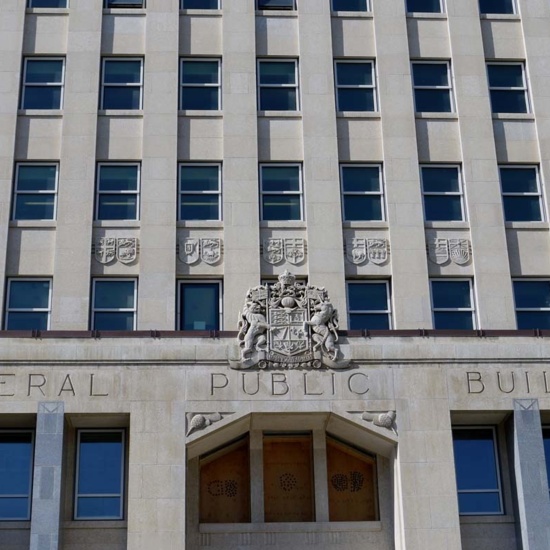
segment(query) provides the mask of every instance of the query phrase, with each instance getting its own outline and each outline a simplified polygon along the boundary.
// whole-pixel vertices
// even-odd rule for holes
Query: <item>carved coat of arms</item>
[[[364,263],[367,259],[367,244],[366,239],[362,238],[354,238],[348,240],[346,244],[346,255],[348,260],[352,263],[358,265]]]
[[[373,263],[378,265],[382,264],[386,262],[388,258],[388,248],[386,239],[368,239],[367,241],[368,257],[369,261]]]
[[[212,265],[216,263],[220,260],[221,254],[221,243],[220,239],[214,238],[209,239],[201,239],[200,248],[200,256],[203,261],[208,264]]]
[[[445,264],[451,261],[460,266],[467,264],[470,260],[470,241],[467,239],[456,239],[436,238],[429,242],[428,243],[428,256],[431,261],[436,264],[441,265]]]
[[[264,240],[263,256],[266,262],[274,265],[279,263],[283,261],[284,257],[284,239],[279,239],[272,238]]]
[[[114,261],[116,257],[116,243],[117,239],[113,238],[101,237],[95,244],[95,259],[100,263],[104,264],[108,264]]]
[[[117,253],[116,251],[117,258],[121,263],[128,264],[132,263],[136,259],[137,255],[137,246],[138,242],[137,238],[118,238],[117,241]]]
[[[323,288],[297,282],[294,275],[286,271],[278,277],[278,283],[257,286],[248,291],[243,310],[239,314],[239,325],[238,342],[240,349],[240,359],[230,360],[231,367],[235,369],[268,368],[345,368],[349,362],[341,359],[338,344],[338,316],[328,297],[327,291]]]
[[[220,261],[222,252],[222,241],[218,238],[185,238],[180,241],[178,257],[182,262],[190,265],[196,263],[201,260],[210,265],[215,264]]]
[[[306,252],[306,243],[304,238],[268,238],[263,241],[263,257],[266,262],[275,265],[286,261],[291,264],[296,265],[300,264],[305,260]]]
[[[377,239],[353,238],[346,241],[346,256],[349,261],[354,264],[359,265],[368,261],[374,264],[379,265],[383,264],[388,260],[389,254],[388,239]]]
[[[463,265],[468,263],[470,259],[470,242],[466,239],[449,239],[449,255],[451,260],[458,265]]]
[[[448,240],[441,238],[437,238],[428,244],[428,255],[430,260],[434,263],[440,265],[445,264],[449,259],[449,253]]]
[[[113,261],[117,260],[125,264],[132,264],[136,259],[138,254],[139,240],[136,238],[125,238],[101,237],[96,242],[94,246],[94,257],[99,263],[106,264],[112,263]]]

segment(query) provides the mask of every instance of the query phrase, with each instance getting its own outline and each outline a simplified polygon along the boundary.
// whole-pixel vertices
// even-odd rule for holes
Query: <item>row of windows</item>
[[[135,330],[137,318],[137,279],[113,279],[99,278],[92,281],[90,326],[92,330]],[[50,325],[52,283],[50,279],[35,279],[13,278],[8,280],[4,329],[9,330],[48,330]],[[430,279],[433,325],[435,329],[470,330],[477,328],[473,281],[469,279],[447,279]],[[177,330],[219,330],[221,326],[222,297],[221,281],[179,281],[177,303]],[[348,281],[347,286],[349,324],[350,330],[392,330],[391,286],[389,280],[370,280],[366,281]],[[550,280],[514,280],[513,285],[518,329],[550,329]]]
[[[514,14],[516,9],[514,0],[479,0],[480,14]],[[443,13],[445,8],[444,4],[445,0],[406,0],[407,12],[436,13]],[[371,0],[331,0],[332,11],[349,11],[366,12],[371,9]],[[277,9],[296,10],[296,0],[256,0],[256,7],[260,10]],[[180,0],[180,9],[220,9],[220,0]],[[104,8],[145,8],[145,0],[104,0]],[[28,7],[68,8],[68,0],[28,0]]]
[[[96,189],[95,220],[138,220],[140,211],[140,163],[98,163]],[[18,163],[16,166],[12,213],[13,220],[55,220],[58,183],[58,163]],[[222,220],[221,206],[221,165],[213,163],[191,163],[179,165],[178,219],[182,221],[201,220]],[[302,170],[300,164],[280,164],[261,164],[259,172],[260,188],[261,219],[265,221],[304,220]],[[385,221],[384,190],[381,165],[341,164],[340,171],[343,217],[344,221]],[[460,167],[455,165],[421,165],[420,169],[425,221],[462,221],[466,219],[462,179]],[[535,165],[499,166],[505,221],[540,221],[544,219],[543,199],[538,169]]]
[[[143,58],[103,58],[101,81],[100,110],[140,110],[143,104]],[[180,60],[180,81],[179,108],[183,110],[221,110],[221,59],[195,58]],[[260,111],[296,111],[300,109],[298,63],[296,59],[265,59],[258,61],[258,107]],[[33,58],[24,58],[23,84],[21,95],[21,109],[61,109],[63,104],[63,92],[65,63],[64,58]],[[374,60],[335,60],[336,107],[339,112],[374,112],[378,110]],[[427,60],[412,61],[412,77],[416,112],[450,113],[456,111],[452,88],[451,66],[449,61]],[[493,113],[526,113],[530,110],[524,62],[488,62],[487,66],[488,84]]]

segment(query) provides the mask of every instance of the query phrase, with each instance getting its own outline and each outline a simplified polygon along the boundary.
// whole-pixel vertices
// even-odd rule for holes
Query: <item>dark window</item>
[[[514,14],[514,0],[479,0],[480,10],[480,14]]]
[[[424,205],[425,221],[459,221],[464,219],[462,203],[462,192],[459,167],[443,166],[421,166],[421,175]]]
[[[381,166],[342,165],[341,168],[341,180],[343,200],[343,213],[344,221],[380,221],[384,219],[382,199]]]
[[[143,59],[128,58],[126,59],[104,59],[103,64],[101,109],[126,110],[138,110],[142,108]]]
[[[487,65],[490,95],[492,108],[493,113],[528,113],[527,87],[523,63],[491,63]]]
[[[220,64],[219,60],[193,60],[185,59],[181,61],[181,85],[180,108],[183,110],[220,110]]]
[[[298,109],[298,91],[297,62],[293,60],[266,61],[258,62],[258,84],[259,88],[258,92],[259,110],[278,110],[285,111]]]
[[[442,13],[441,0],[407,0],[407,12],[435,13]]]
[[[362,11],[367,12],[369,7],[366,0],[332,0],[332,11]]]
[[[68,0],[28,0],[28,8],[68,8]]]
[[[51,281],[40,279],[10,279],[8,282],[8,292],[5,325],[5,330],[47,330],[49,326],[51,295]]]
[[[219,0],[182,0],[181,9],[219,9]]]
[[[130,331],[135,329],[136,318],[136,280],[122,279],[109,279],[99,280],[97,279],[93,281],[93,299],[92,322],[92,330],[103,330],[107,331],[118,330],[123,330]]]
[[[500,172],[505,218],[506,221],[542,221],[542,198],[538,175],[538,171],[536,167],[506,167],[500,166]]]
[[[550,281],[546,280],[515,280],[513,283],[517,324],[517,329],[550,329]]]
[[[24,71],[23,88],[21,102],[21,109],[37,109],[52,110],[61,109],[62,105],[63,86],[64,78],[64,60],[59,58],[55,59],[41,58],[26,58],[24,61]]]
[[[358,330],[365,329],[374,330],[379,329],[386,330],[391,328],[391,324],[390,320],[391,310],[389,287],[389,281],[368,281],[363,282],[347,282],[348,300],[349,324],[350,330]]]
[[[179,330],[219,330],[221,313],[220,302],[221,294],[220,283],[216,282],[180,282],[179,287]]]
[[[55,213],[58,172],[58,168],[56,164],[17,164],[16,169],[14,192],[13,220],[55,220]]]
[[[203,165],[187,164],[185,165],[180,165],[180,200],[179,219],[183,221],[192,220],[217,220],[221,219],[220,212],[220,165]]]
[[[474,328],[474,306],[471,280],[458,280],[431,280],[432,302],[434,325],[434,329],[470,330]]]
[[[503,510],[498,463],[495,432],[494,428],[453,428],[453,442],[459,505],[459,511],[461,515],[489,515],[502,514]]]
[[[374,63],[369,61],[337,61],[335,64],[337,95],[337,111],[376,111]]]
[[[262,220],[266,221],[281,220],[279,221],[298,220],[302,220],[302,196],[301,167],[297,165],[262,165],[260,168],[260,177],[262,209]]]
[[[96,216],[97,220],[134,220],[138,219],[139,188],[139,181],[140,167],[136,164],[100,164],[98,167],[98,172]]]
[[[448,62],[412,62],[412,69],[416,112],[453,112],[451,93],[450,66]]]
[[[105,0],[105,8],[140,8],[144,7],[144,0]]]
[[[257,9],[260,10],[270,9],[281,10],[295,10],[295,4],[294,0],[257,0]]]

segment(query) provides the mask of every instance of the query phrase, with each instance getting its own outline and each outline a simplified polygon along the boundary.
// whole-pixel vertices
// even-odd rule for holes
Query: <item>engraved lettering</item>
[[[242,372],[242,388],[245,394],[250,395],[255,395],[259,393],[260,385],[260,374],[256,372],[256,387],[255,391],[252,392],[247,390],[246,383],[246,374]]]
[[[473,371],[475,372],[467,372],[468,392],[470,394],[479,394],[484,392],[485,386],[482,380],[482,376],[480,372]],[[479,384],[478,386],[474,386],[474,384]]]
[[[94,388],[94,380],[95,374],[90,374],[90,393],[89,395],[93,397],[105,397],[109,396],[109,393],[95,393]]]
[[[512,381],[512,385],[511,389],[507,390],[506,390],[502,387],[501,374],[500,372],[497,372],[497,377],[499,390],[503,393],[504,393],[508,394],[513,392],[515,388],[515,374],[512,370],[511,377]]]
[[[211,395],[213,396],[216,389],[222,389],[228,386],[229,382],[229,381],[228,377],[224,374],[220,373],[212,373],[211,376]],[[216,385],[216,377],[220,377],[223,379],[222,382],[226,382],[222,385]]]
[[[289,387],[287,381],[286,375],[281,373],[272,373],[271,376],[272,382],[271,387],[273,396],[277,396],[286,395],[289,391]],[[276,384],[281,385],[282,392],[275,392]]]
[[[0,374],[0,386],[3,386],[7,384],[7,382],[6,380],[2,380],[2,377],[15,377],[15,374]],[[16,394],[14,393],[0,393],[0,397],[4,397],[13,396]],[[0,388],[0,389],[4,389],[2,388]]]
[[[42,389],[42,388],[46,383],[47,381],[45,376],[41,374],[29,374],[28,381],[28,391],[27,396],[31,396],[31,389],[34,388],[38,388],[43,396],[45,396],[46,395]],[[33,380],[34,376],[41,379],[41,383],[33,384]]]
[[[368,375],[361,373],[353,373],[348,379],[348,387],[349,391],[355,394],[360,395],[365,395],[369,391],[368,382]],[[357,377],[363,377],[365,381],[362,388],[360,383],[356,385],[351,382]]]
[[[74,396],[76,395],[73,384],[71,379],[70,374],[67,374],[64,380],[60,390],[58,394],[58,398],[62,393],[67,391],[72,393],[73,397]],[[67,388],[65,387],[68,382],[68,386]]]
[[[304,395],[315,395],[319,396],[324,394],[323,390],[319,393],[314,392],[310,393],[308,390],[308,386],[307,381],[308,377],[308,373],[304,373],[303,378],[304,376]]]

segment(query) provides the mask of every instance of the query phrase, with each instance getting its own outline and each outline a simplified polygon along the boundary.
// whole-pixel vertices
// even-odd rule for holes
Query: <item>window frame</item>
[[[502,61],[491,60],[486,62],[486,68],[488,89],[491,106],[491,112],[493,115],[504,114],[520,115],[532,113],[532,109],[529,94],[529,85],[525,60],[515,61],[512,60]],[[497,86],[499,87],[491,86],[489,75],[489,66],[521,66],[522,72],[523,87],[519,87],[509,86],[505,87]],[[494,111],[491,95],[491,91],[508,91],[513,92],[522,91],[525,99],[525,105],[526,109],[524,112]]]
[[[338,113],[346,112],[361,113],[375,113],[379,111],[379,107],[377,93],[377,83],[376,64],[374,59],[346,58],[336,58],[334,61],[334,75],[336,104],[336,109]],[[349,64],[353,65],[366,64],[371,64],[371,69],[372,85],[347,85],[338,83],[338,72],[337,68],[339,64]],[[352,111],[340,108],[339,91],[341,89],[364,90],[372,90],[373,98],[373,110],[368,110]]]
[[[331,12],[336,13],[368,13],[372,12],[372,9],[371,0],[365,0],[366,5],[366,9],[364,10],[345,10],[335,9],[334,6],[334,2],[338,0],[331,0]]]
[[[29,491],[28,495],[10,494],[0,495],[0,499],[19,498],[27,498],[28,500],[27,514],[25,518],[4,518],[0,516],[0,522],[11,522],[30,521],[31,517],[32,500],[33,490],[34,465],[35,459],[35,449],[36,437],[35,430],[30,428],[29,429],[23,428],[10,429],[2,428],[0,430],[0,434],[27,434],[27,433],[31,434],[31,452],[29,474]]]
[[[15,221],[22,220],[26,220],[38,222],[45,221],[55,221],[57,218],[57,202],[59,183],[59,162],[16,162],[15,167],[14,175],[13,196],[11,212],[11,220]],[[18,191],[19,179],[19,170],[21,166],[30,166],[51,167],[55,166],[56,170],[55,177],[55,189],[52,191],[45,190],[29,191]],[[36,194],[53,195],[54,199],[53,214],[51,218],[42,218],[38,219],[20,218],[16,217],[17,200],[20,195],[25,195],[28,194]]]
[[[432,318],[433,326],[435,330],[463,330],[461,329],[436,329],[435,316],[435,312],[470,312],[472,319],[472,329],[464,329],[467,330],[478,330],[477,312],[475,294],[474,282],[472,277],[430,277],[429,280],[430,295]],[[469,284],[470,308],[461,308],[435,307],[434,302],[433,286],[432,285],[433,282],[468,282]]]
[[[95,197],[94,220],[97,221],[139,221],[141,204],[140,198],[141,192],[141,162],[125,162],[119,161],[113,162],[99,161],[96,166],[96,180]],[[122,190],[116,191],[100,191],[100,184],[101,168],[104,166],[137,166],[136,191],[130,191]],[[116,195],[136,195],[136,214],[135,218],[114,219],[110,218],[99,218],[100,200],[100,194]]]
[[[471,512],[463,513],[459,511],[459,516],[501,516],[505,514],[503,489],[503,485],[498,439],[497,427],[490,425],[464,425],[456,426],[452,425],[452,432],[456,430],[465,430],[490,429],[493,434],[493,445],[495,461],[495,466],[497,477],[497,490],[458,490],[458,479],[457,482],[457,501],[459,493],[466,493],[470,494],[475,493],[493,493],[498,492],[499,498],[500,512],[479,513]],[[455,477],[456,475],[456,459],[453,452],[453,461],[455,465]]]
[[[456,104],[454,96],[453,76],[451,68],[451,59],[411,59],[411,76],[413,87],[413,94],[415,113],[456,114]],[[432,86],[416,85],[414,81],[414,65],[418,64],[429,65],[446,65],[447,71],[447,86]],[[447,91],[449,95],[450,111],[421,111],[417,109],[416,94],[416,89],[421,90],[436,90]]]
[[[9,329],[8,326],[10,312],[22,313],[29,312],[47,313],[47,328],[43,330],[50,330],[51,318],[52,296],[52,278],[36,277],[8,277],[7,280],[6,296],[4,316],[4,330],[20,330],[18,329]],[[11,286],[14,281],[19,282],[31,281],[36,282],[48,282],[48,308],[34,308],[28,309],[14,308],[10,308],[9,304],[11,296]]]
[[[256,11],[276,11],[280,10],[285,11],[295,11],[296,9],[296,0],[288,0],[292,3],[292,7],[284,7],[278,6],[274,7],[266,6],[261,7],[260,4],[261,0],[256,0],[255,5],[256,3],[255,7]]]
[[[117,0],[104,0],[104,9],[145,9],[145,0],[139,0],[141,5],[137,5],[130,0],[126,0],[126,2],[122,2],[120,5],[110,6],[110,2]]]
[[[20,106],[21,110],[39,110],[58,111],[63,109],[64,101],[64,90],[66,66],[66,58],[63,56],[43,56],[32,55],[23,57],[22,85],[21,90]],[[27,83],[27,66],[29,61],[61,61],[62,65],[61,82],[39,82]],[[25,96],[27,87],[56,87],[60,88],[60,93],[59,106],[55,108],[31,108],[25,107]]]
[[[200,279],[178,278],[177,281],[177,288],[176,297],[177,301],[176,306],[176,330],[180,331],[189,330],[181,328],[182,322],[182,315],[183,313],[181,308],[182,298],[182,289],[184,285],[209,284],[218,284],[218,321],[219,331],[223,330],[223,280],[219,279]],[[207,331],[211,329],[203,329]]]
[[[432,12],[428,12],[415,10],[411,11],[408,9],[408,5],[410,0],[405,0],[406,8],[406,13],[409,14],[420,13],[424,14],[427,13],[432,14],[436,13],[437,14],[441,14],[446,13],[445,7],[446,8],[444,0],[437,0],[439,4],[439,11]]]
[[[515,283],[517,282],[524,283],[539,282],[550,283],[550,279],[541,277],[512,277],[512,287],[514,303],[514,309],[516,320],[516,328],[519,324],[517,314],[519,312],[547,312],[550,317],[550,306],[546,307],[531,308],[523,307],[518,307],[516,298]],[[519,330],[532,330],[530,329],[518,329]]]
[[[217,7],[213,8],[204,8],[206,7],[200,8],[191,8],[185,7],[184,3],[185,3],[186,0],[180,0],[179,4],[180,6],[179,10],[204,10],[217,10],[221,9],[220,0],[215,0]]]
[[[260,162],[259,167],[259,189],[260,195],[259,199],[260,207],[260,221],[270,222],[273,221],[286,221],[290,222],[305,221],[304,189],[303,176],[303,168],[301,163],[297,163],[291,162],[287,163],[269,162]],[[264,208],[263,199],[264,195],[299,195],[300,199],[300,220],[266,220],[264,217]],[[298,167],[299,185],[299,191],[281,191],[275,192],[271,191],[267,192],[263,192],[263,172],[262,168],[265,166],[288,167]]]
[[[420,171],[420,180],[422,197],[422,201],[424,221],[428,223],[437,223],[441,222],[450,223],[454,223],[467,221],[466,210],[462,172],[462,167],[460,164],[428,163],[422,163],[419,165]],[[458,196],[460,200],[461,214],[461,218],[458,220],[427,220],[427,212],[425,198],[427,196],[450,197],[454,197]],[[458,184],[459,190],[455,192],[444,191],[428,192],[424,191],[424,175],[423,168],[432,169],[444,168],[442,169],[456,168],[458,177]]]
[[[73,520],[78,521],[117,521],[124,520],[126,508],[125,504],[127,479],[126,478],[126,452],[127,444],[126,440],[127,436],[126,428],[77,428],[75,466],[73,505]],[[90,433],[121,433],[122,454],[121,459],[121,492],[119,495],[111,494],[102,494],[84,495],[88,497],[120,496],[120,516],[111,518],[109,517],[78,517],[78,497],[79,499],[78,487],[80,471],[80,452],[81,434],[85,432]]]
[[[178,162],[178,194],[177,215],[177,219],[179,222],[208,221],[222,221],[222,207],[223,203],[222,186],[222,162]],[[217,195],[218,199],[218,213],[217,218],[204,220],[186,220],[181,217],[181,208],[182,200],[184,195],[198,195],[196,194]],[[190,167],[218,167],[218,191],[182,191],[181,167],[185,166]]]
[[[386,221],[386,213],[384,181],[384,172],[382,164],[372,163],[354,163],[344,162],[339,164],[340,183],[342,215],[343,222],[357,222],[362,223],[363,221],[370,222],[382,222]],[[347,220],[346,215],[344,198],[347,196],[364,196],[379,197],[381,208],[381,220]],[[348,167],[355,168],[378,168],[379,176],[379,192],[365,191],[344,191],[344,169]]]
[[[130,56],[126,57],[122,56],[101,56],[101,71],[100,94],[100,110],[129,111],[138,111],[143,109],[144,65],[144,57],[134,56]],[[106,63],[112,61],[116,62],[135,61],[140,61],[140,83],[105,83],[105,77],[106,71],[105,69]],[[139,108],[135,109],[129,108],[115,109],[104,106],[105,100],[105,87],[139,87],[140,93]]]
[[[193,57],[185,56],[179,58],[179,110],[194,110],[217,111],[222,111],[222,78],[221,57]],[[198,83],[186,84],[182,83],[183,65],[186,62],[196,63],[205,62],[216,62],[218,67],[217,73],[218,77],[217,83]],[[213,109],[183,109],[183,104],[184,88],[216,88],[218,92],[217,95],[218,99],[217,104],[217,108]]]
[[[351,314],[377,314],[381,315],[383,314],[387,315],[388,321],[388,330],[393,330],[392,302],[391,285],[391,279],[348,279],[345,281],[346,285],[346,304],[348,316],[348,323],[351,327]],[[351,284],[360,284],[364,285],[369,284],[380,284],[383,283],[386,288],[386,292],[387,310],[365,310],[353,309],[351,308],[349,288]],[[359,329],[362,330],[376,330],[374,329]]]
[[[512,13],[500,12],[485,12],[480,10],[482,10],[481,5],[481,0],[478,4],[479,11],[481,16],[503,15],[518,15],[518,11],[517,7],[516,0],[511,0],[512,8]]]
[[[296,106],[295,110],[285,110],[281,112],[298,112],[301,110],[300,91],[299,59],[294,57],[285,58],[283,57],[258,57],[256,61],[257,79],[257,106],[259,111],[280,111],[276,109],[264,109],[261,103],[261,88],[292,88],[295,90]],[[294,65],[294,84],[261,84],[261,63],[276,63],[278,62],[292,62]]]
[[[499,181],[501,188],[501,194],[503,201],[503,213],[505,218],[505,222],[515,222],[512,220],[506,220],[506,211],[504,207],[504,197],[531,197],[535,196],[538,197],[539,210],[540,214],[540,220],[525,220],[517,223],[529,223],[544,222],[546,219],[546,214],[544,206],[543,186],[541,180],[540,165],[532,164],[498,164],[499,174]],[[501,171],[508,169],[515,169],[534,170],[537,184],[537,193],[517,192],[503,192]]]
[[[65,6],[33,6],[33,2],[36,0],[28,0],[27,3],[27,8],[30,9],[66,9],[69,7],[68,2],[69,4],[69,0],[64,0]]]
[[[90,324],[91,330],[108,332],[114,329],[103,330],[105,329],[97,329],[95,326],[95,313],[98,312],[106,313],[117,312],[133,312],[133,328],[130,330],[136,330],[137,324],[137,319],[138,281],[138,277],[92,277],[92,289],[91,312]],[[96,290],[96,283],[99,282],[133,282],[134,286],[134,304],[133,308],[96,308],[95,304]]]

